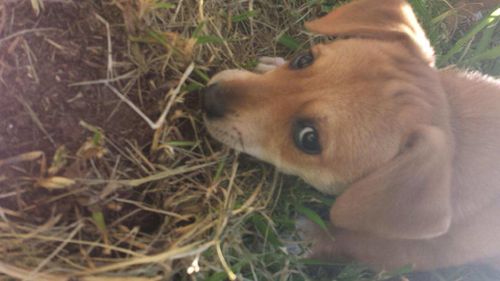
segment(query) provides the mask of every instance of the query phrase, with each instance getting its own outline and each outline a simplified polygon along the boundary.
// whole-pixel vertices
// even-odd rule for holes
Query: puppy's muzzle
[[[217,83],[207,86],[202,92],[202,108],[207,118],[212,119],[225,117],[224,116],[227,110],[227,102],[224,96],[222,87]]]

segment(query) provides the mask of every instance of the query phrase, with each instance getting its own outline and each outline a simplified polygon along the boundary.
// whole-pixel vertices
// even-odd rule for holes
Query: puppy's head
[[[341,7],[324,17],[306,24],[310,31],[337,37],[332,43],[317,45],[274,70],[261,75],[241,70],[226,70],[214,76],[203,96],[207,129],[215,138],[232,147],[275,165],[284,172],[299,176],[320,190],[332,194],[339,193],[347,186],[396,158],[415,142],[417,128],[423,125],[442,127],[447,127],[447,108],[433,64],[432,50],[409,5],[404,0],[360,0]]]

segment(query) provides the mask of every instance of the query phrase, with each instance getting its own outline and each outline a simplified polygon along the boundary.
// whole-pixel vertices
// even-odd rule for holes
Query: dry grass
[[[0,251],[5,254],[0,263],[0,272],[10,277],[28,280],[69,280],[71,276],[85,280],[132,280],[185,280],[208,277],[233,279],[235,263],[257,272],[261,276],[262,261],[252,259],[241,263],[241,259],[251,253],[243,239],[259,239],[261,235],[249,233],[248,224],[258,216],[264,225],[273,224],[269,217],[271,203],[283,187],[281,177],[267,166],[239,166],[238,156],[207,138],[195,102],[187,102],[206,81],[209,70],[252,64],[254,58],[264,54],[273,55],[275,37],[254,37],[255,30],[267,29],[269,34],[279,33],[275,30],[294,23],[284,21],[276,26],[250,19],[253,8],[269,13],[266,17],[283,18],[279,12],[298,8],[267,4],[182,1],[170,4],[153,1],[110,1],[103,3],[39,3],[40,17],[46,17],[48,27],[27,28],[34,23],[20,17],[25,16],[36,18],[27,7],[29,3],[3,5],[2,45],[3,57],[3,92],[19,103],[37,137],[48,141],[32,140],[30,134],[20,130],[13,137],[29,142],[30,151],[24,146],[17,150],[16,142],[2,152],[6,157],[0,161],[2,169]],[[67,78],[65,90],[77,92],[84,88],[102,92],[100,97],[81,97],[82,92],[69,99],[82,100],[84,110],[91,106],[92,98],[112,105],[100,110],[98,118],[85,119],[85,114],[76,114],[82,137],[68,143],[52,129],[54,120],[39,116],[49,113],[37,107],[37,98],[29,96],[39,94],[45,83],[38,73],[42,69],[36,64],[48,55],[51,64],[60,65],[59,56],[71,56],[78,43],[72,40],[72,36],[85,36],[88,49],[85,66],[80,72],[98,72],[97,78],[84,80],[77,73]],[[129,126],[138,128],[133,134],[128,130],[108,132],[106,128],[119,126],[112,117],[118,114],[141,116],[131,120]],[[65,31],[53,15],[66,19],[77,16],[83,19]],[[24,91],[11,79],[34,85],[34,92]],[[37,53],[40,41],[49,46],[50,54]],[[24,76],[9,68],[16,62],[20,62]],[[63,108],[57,115],[73,114]],[[90,31],[94,34],[79,33],[79,29]],[[284,266],[282,276],[289,275]],[[63,135],[69,129],[63,126]],[[53,35],[62,32],[63,36]]]
[[[311,267],[287,251],[303,249],[293,233],[293,218],[297,213],[310,214],[312,208],[327,208],[330,201],[295,179],[283,177],[271,167],[230,151],[209,138],[201,122],[196,93],[214,71],[235,67],[252,68],[259,56],[286,56],[317,39],[303,31],[302,22],[332,7],[327,1],[203,1],[109,0],[105,1],[36,0],[0,3],[0,117],[0,194],[0,280],[236,280],[332,280],[324,274],[324,268]],[[367,275],[359,265],[341,269],[339,280],[386,280],[389,274]],[[439,48],[447,48],[453,35],[441,40]]]

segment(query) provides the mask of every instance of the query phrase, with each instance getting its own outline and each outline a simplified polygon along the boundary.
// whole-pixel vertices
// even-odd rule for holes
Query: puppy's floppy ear
[[[451,171],[451,146],[447,140],[447,135],[439,128],[432,126],[423,126],[416,129],[408,138],[407,145],[398,156],[370,174],[354,183],[342,194],[337,199],[330,211],[330,219],[334,225],[346,229],[374,234],[385,238],[406,239],[424,239],[438,236],[445,233],[449,229],[451,221],[450,185]]]
[[[371,39],[397,41],[402,43],[414,53],[420,57],[430,65],[434,65],[434,52],[423,30],[419,24],[411,7],[405,0],[358,0],[347,4],[339,8],[334,10],[324,17],[305,23],[307,29],[313,32],[321,34],[343,37],[357,37]]]

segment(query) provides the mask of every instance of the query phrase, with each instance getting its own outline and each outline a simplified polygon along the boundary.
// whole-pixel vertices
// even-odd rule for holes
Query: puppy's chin
[[[338,182],[324,186],[315,186],[313,185],[315,188],[324,193],[330,195],[335,195],[335,196],[339,195],[345,191],[348,187],[348,184],[340,182]]]
[[[339,181],[332,180],[332,181],[323,181],[324,177],[318,176],[302,175],[299,169],[297,173],[296,169],[288,168],[282,165],[270,162],[275,166],[276,166],[279,171],[285,174],[299,177],[305,182],[312,187],[321,192],[330,195],[339,195],[346,190],[349,184]],[[331,176],[326,179],[331,180]]]

